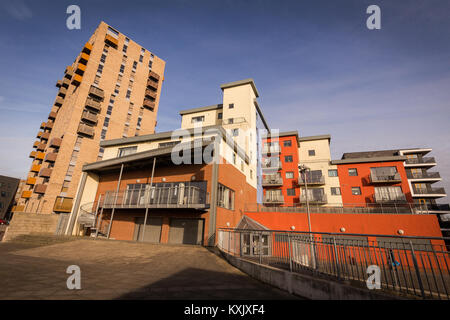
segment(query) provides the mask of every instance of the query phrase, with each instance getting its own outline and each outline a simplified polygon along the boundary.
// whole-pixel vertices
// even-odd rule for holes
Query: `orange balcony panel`
[[[61,138],[54,138],[50,140],[50,147],[57,148],[59,148],[61,146],[62,140]]]
[[[33,172],[39,172],[41,168],[41,165],[34,165],[32,166],[30,171]]]
[[[18,206],[14,206],[12,211],[15,212],[23,212],[25,209],[25,205],[16,205]]]
[[[53,120],[56,119],[57,113],[58,112],[52,111],[52,113],[51,111],[48,117],[48,118]]]
[[[30,190],[25,190],[27,191],[23,191],[22,194],[22,198],[30,198],[32,194],[32,191]]]
[[[36,178],[34,177],[28,177],[26,181],[26,184],[29,185],[35,185],[36,181]]]
[[[37,150],[40,151],[44,151],[46,146],[46,143],[41,143],[37,146]]]
[[[75,72],[79,75],[81,75],[81,77],[84,73],[84,72],[86,69],[87,68],[86,65],[79,63],[77,66],[77,68]]]
[[[83,52],[89,55],[92,50],[92,44],[91,44],[88,42],[87,42],[82,50],[82,52]]]
[[[111,36],[112,35],[106,34],[105,38],[105,42],[110,45],[111,45],[116,48],[117,48],[118,44],[118,40]]]
[[[89,59],[89,55],[85,53],[82,53],[80,57],[79,62],[80,63],[84,65],[86,65],[86,64]]]
[[[35,141],[33,145],[33,148],[37,148],[37,146],[41,143],[39,141]]]
[[[41,138],[43,132],[41,131],[39,131],[36,136],[36,138]]]
[[[75,74],[74,78],[73,76],[72,84],[76,86],[78,86],[81,82],[83,77],[81,75],[77,74]]]
[[[45,153],[43,152],[38,152],[37,151],[36,156],[35,158],[39,160],[43,160],[45,157]]]
[[[34,191],[35,193],[44,194],[46,190],[47,186],[48,185],[42,184],[37,184],[36,186],[35,184]]]
[[[57,153],[47,153],[45,157],[44,161],[49,162],[55,162],[57,157]]]
[[[39,176],[42,177],[50,178],[49,177],[51,176],[52,170],[51,168],[42,168],[39,172]]]
[[[36,151],[32,151],[29,156],[31,158],[35,158],[37,153]]]
[[[73,198],[71,198],[57,197],[55,203],[53,210],[56,212],[63,212],[70,213],[72,208]]]

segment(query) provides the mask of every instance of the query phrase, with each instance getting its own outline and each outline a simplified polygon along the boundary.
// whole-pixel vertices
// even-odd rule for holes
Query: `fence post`
[[[334,235],[333,238],[333,242],[335,261],[336,269],[338,280],[340,280],[340,275],[339,260],[337,250],[336,241]]]
[[[411,249],[411,253],[418,280],[420,289],[421,291],[422,296],[425,300],[425,294],[422,281],[421,278],[420,272],[415,254],[414,248],[411,239],[409,242]]]
[[[258,247],[259,255],[259,263],[262,264],[262,253],[261,255],[262,251],[262,233],[260,233],[259,236],[259,243]]]
[[[292,272],[292,260],[291,247],[292,249],[291,242],[291,237],[289,232],[288,234],[288,244],[289,256],[289,260],[290,272]]]

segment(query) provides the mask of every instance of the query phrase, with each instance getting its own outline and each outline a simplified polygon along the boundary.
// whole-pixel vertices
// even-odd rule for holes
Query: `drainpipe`
[[[111,215],[110,222],[108,229],[107,239],[111,238],[110,237],[110,235],[112,224],[113,219],[118,196],[120,185],[121,180],[124,166],[124,165],[122,162],[118,181],[116,191],[114,202]]]
[[[210,206],[208,236],[208,246],[215,246],[216,225],[217,203],[218,176],[219,164],[218,165],[219,159],[219,144],[217,140],[221,138],[217,136],[214,140],[214,153],[212,173],[211,188],[211,195]]]
[[[153,164],[151,177],[149,193],[149,198],[147,202],[146,200],[146,209],[145,213],[143,229],[142,236],[142,242],[144,242],[145,232],[147,219],[148,213],[148,206],[150,201],[150,197],[152,190],[153,180],[155,168],[156,161],[156,157],[154,157],[153,160]]]

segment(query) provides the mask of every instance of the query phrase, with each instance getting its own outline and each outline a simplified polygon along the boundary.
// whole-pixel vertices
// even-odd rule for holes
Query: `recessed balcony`
[[[400,183],[401,181],[401,177],[399,173],[392,174],[388,175],[384,175],[372,173],[369,175],[369,179],[372,184],[377,184],[396,183]]]
[[[32,192],[31,190],[26,190],[22,192],[21,197],[24,198],[31,198]]]
[[[109,45],[115,47],[113,48],[117,48],[118,44],[118,40],[109,34],[106,34],[105,39],[105,43],[107,43]]]
[[[311,185],[324,185],[325,183],[325,177],[323,176],[310,176],[306,175],[306,177],[304,176],[300,176],[298,181],[299,183],[299,185],[306,185],[304,184]]]
[[[42,168],[39,172],[39,176],[42,177],[49,178],[51,176],[52,170],[51,168]]]
[[[36,183],[36,178],[34,177],[28,177],[26,181],[26,184],[29,185],[35,185]]]
[[[61,212],[70,213],[71,211],[73,202],[73,198],[57,197],[54,206],[53,211],[57,212]]]
[[[61,138],[52,138],[50,141],[50,142],[49,146],[55,148],[59,148],[61,146],[62,140]]]
[[[39,160],[43,160],[45,157],[45,153],[43,152],[37,152],[36,155],[35,159]]]
[[[81,82],[83,77],[81,75],[77,74],[75,74],[72,80],[72,84],[76,86],[80,85]]]
[[[37,151],[36,153],[36,151],[32,151],[29,156],[31,158],[35,158],[36,156]]]
[[[104,98],[104,91],[101,89],[94,86],[91,86],[89,90],[89,95],[90,95],[99,99],[103,100]]]
[[[263,202],[265,204],[283,204],[284,202],[284,198],[282,194],[277,194],[267,193],[264,195]]]
[[[40,194],[44,194],[46,191],[47,185],[43,184],[36,184],[34,188],[34,192]]]
[[[143,105],[144,107],[153,111],[155,107],[155,103],[151,101],[148,99],[144,99]]]
[[[262,168],[265,169],[274,169],[278,170],[282,168],[281,162],[278,158],[272,157],[274,158],[267,158],[263,159],[262,164]]]
[[[96,113],[90,112],[86,110],[84,111],[83,111],[81,119],[87,122],[94,124],[96,124],[98,120],[98,117]]]
[[[101,110],[101,106],[100,102],[96,101],[93,99],[89,97],[88,97],[86,101],[85,106],[94,110],[98,112],[102,111]]]
[[[57,97],[55,100],[54,105],[58,107],[61,107],[64,101],[61,97]]]
[[[46,146],[46,143],[39,143],[37,147],[37,150],[40,151],[44,151]]]
[[[57,153],[47,153],[44,159],[45,162],[55,162],[57,157]]]
[[[41,169],[41,165],[32,165],[31,170],[29,171],[34,172],[38,173],[40,170]]]
[[[374,197],[374,201],[377,203],[406,203],[407,201],[406,196],[403,194],[396,194],[385,193],[381,194],[375,194]]]
[[[77,131],[78,133],[89,137],[93,137],[94,135],[94,127],[87,125],[83,123],[80,123],[80,124]]]
[[[49,113],[48,119],[53,120],[55,120],[57,115],[57,114],[58,113],[53,111]]]

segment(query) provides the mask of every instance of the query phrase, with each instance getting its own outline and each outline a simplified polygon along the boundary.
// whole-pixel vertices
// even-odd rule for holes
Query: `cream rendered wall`
[[[307,166],[312,170],[321,170],[325,180],[325,185],[317,186],[309,186],[309,188],[323,188],[324,192],[327,196],[327,206],[342,205],[342,199],[341,195],[331,195],[331,187],[340,187],[339,177],[329,177],[328,170],[333,169],[337,169],[337,165],[330,165],[331,157],[329,139],[319,139],[321,140],[304,141],[300,141],[299,146],[299,163]],[[308,151],[311,150],[315,150],[315,156],[309,156]]]
[[[187,114],[182,115],[181,126],[182,129],[187,129],[194,128],[195,124],[191,122],[193,117],[204,116],[205,120],[203,121],[202,126],[207,126],[218,125],[222,123],[222,122],[218,117],[218,113],[222,112],[222,109],[218,109],[214,110],[210,110],[206,111]]]

